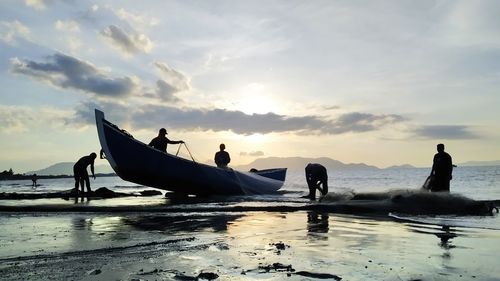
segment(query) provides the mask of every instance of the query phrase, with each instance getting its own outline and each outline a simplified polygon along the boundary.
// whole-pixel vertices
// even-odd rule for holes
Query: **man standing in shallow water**
[[[32,182],[32,188],[36,188],[37,186],[37,174],[33,174],[31,178]]]
[[[87,166],[91,165],[90,166],[92,175],[95,181],[94,166],[94,162],[97,156],[96,153],[93,152],[87,156],[81,157],[75,164],[73,168],[74,173],[75,185],[74,191],[78,194],[78,185],[80,184],[82,195],[84,192],[84,182],[86,183],[87,191],[90,195],[91,190],[89,176],[87,170]]]
[[[450,181],[452,178],[452,171],[453,169],[452,158],[449,154],[444,151],[445,147],[444,144],[438,144],[437,149],[438,153],[434,155],[432,169],[430,174],[432,178],[431,185],[431,192],[450,192]]]

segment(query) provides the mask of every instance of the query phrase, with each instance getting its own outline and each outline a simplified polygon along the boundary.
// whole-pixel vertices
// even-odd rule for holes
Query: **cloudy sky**
[[[0,170],[11,168],[19,172],[42,168],[57,162],[76,161],[79,157],[100,149],[95,127],[94,108],[102,109],[109,120],[133,134],[135,138],[147,142],[164,126],[172,140],[185,140],[199,162],[211,162],[220,142],[225,143],[235,165],[246,164],[259,157],[278,156],[329,157],[348,163],[362,162],[381,167],[407,163],[419,166],[430,166],[436,143],[443,142],[456,163],[472,160],[500,160],[500,16],[500,1],[157,1],[3,0],[0,5]],[[177,146],[169,145],[169,152],[175,153]]]

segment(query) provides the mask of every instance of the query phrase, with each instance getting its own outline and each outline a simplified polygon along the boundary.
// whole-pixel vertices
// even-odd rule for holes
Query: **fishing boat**
[[[247,172],[239,171],[228,168],[220,168],[197,162],[192,159],[187,159],[158,150],[136,139],[132,135],[105,119],[104,113],[96,108],[95,113],[96,123],[100,144],[106,158],[117,175],[124,180],[142,185],[183,194],[198,195],[235,195],[268,194],[276,193],[283,185],[286,175],[286,168],[277,168]]]

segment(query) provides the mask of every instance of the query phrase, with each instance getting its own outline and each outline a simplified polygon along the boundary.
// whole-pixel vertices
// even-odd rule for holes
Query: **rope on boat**
[[[182,145],[183,144],[179,145],[176,153],[175,156],[178,156],[180,149]]]
[[[182,144],[184,144],[184,145],[190,156],[193,161],[193,162],[197,163],[193,156],[192,155],[190,151],[185,142],[183,143],[180,145],[178,147],[176,154],[176,156],[178,156],[180,149],[182,146]]]
[[[188,152],[190,156],[194,163],[195,162],[196,164],[196,161],[192,155],[190,151],[185,142],[184,141],[184,145]]]

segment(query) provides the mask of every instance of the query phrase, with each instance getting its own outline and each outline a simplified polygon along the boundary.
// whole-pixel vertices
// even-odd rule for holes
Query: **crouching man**
[[[303,197],[308,198],[315,201],[316,195],[316,188],[320,191],[322,196],[325,196],[328,192],[328,180],[327,171],[325,167],[319,164],[313,163],[309,163],[305,169],[306,180],[308,185],[309,191],[309,195]]]

